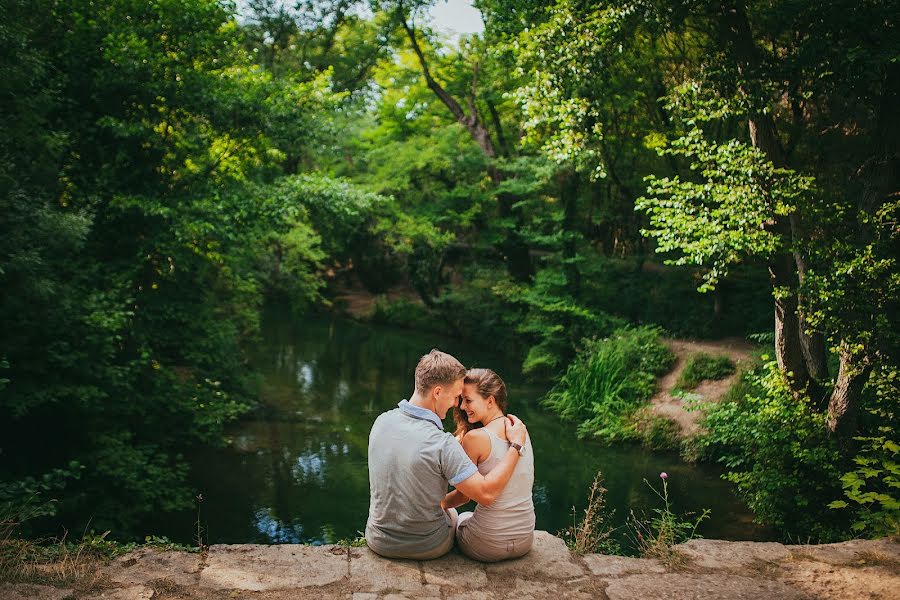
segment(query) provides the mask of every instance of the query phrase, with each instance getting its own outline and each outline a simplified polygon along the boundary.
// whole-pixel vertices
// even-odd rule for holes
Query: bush
[[[651,397],[655,390],[657,377],[667,371],[674,360],[674,356],[669,349],[659,342],[660,330],[652,327],[620,328],[610,337],[600,340],[588,340],[562,378],[543,400],[543,404],[556,412],[564,419],[578,422],[578,436],[591,436],[606,442],[636,438],[636,434],[631,418],[636,410]]]
[[[869,404],[862,416],[863,425],[860,436],[853,438],[859,445],[859,451],[853,459],[853,467],[842,475],[841,482],[845,500],[836,500],[829,504],[829,508],[852,515],[853,521],[851,527],[854,532],[873,537],[900,535],[900,497],[900,442],[897,435],[898,428],[897,409],[897,384],[900,379],[900,372],[893,357],[886,356],[874,367],[866,389]]]
[[[675,449],[679,447],[681,429],[676,421],[654,414],[650,407],[645,407],[633,412],[630,421],[635,433],[636,437],[644,448],[659,450]]]
[[[684,369],[679,377],[676,387],[682,390],[691,390],[697,387],[703,380],[719,380],[735,373],[735,363],[726,356],[706,354],[701,352],[690,356]]]
[[[448,327],[444,320],[439,316],[435,314],[422,304],[405,298],[390,300],[383,294],[376,297],[373,309],[369,319],[373,323],[385,324],[413,329],[421,331],[427,331],[441,333],[447,333]]]
[[[756,516],[756,521],[777,528],[786,540],[832,541],[845,537],[849,529],[849,518],[825,507],[830,501],[840,496],[841,454],[835,441],[827,435],[824,414],[814,411],[808,401],[794,398],[775,361],[743,374],[743,395],[737,399],[708,404],[704,425],[706,432],[696,440],[698,456],[722,463],[729,470],[723,477],[737,485],[738,492]]]

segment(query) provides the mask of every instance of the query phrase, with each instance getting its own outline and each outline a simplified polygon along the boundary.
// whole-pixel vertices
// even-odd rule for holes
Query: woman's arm
[[[453,491],[449,492],[441,502],[442,509],[447,510],[451,508],[455,508],[467,503],[470,499],[459,491],[454,489]]]

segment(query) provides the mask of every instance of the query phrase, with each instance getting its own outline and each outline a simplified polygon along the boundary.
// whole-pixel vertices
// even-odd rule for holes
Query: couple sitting
[[[521,556],[531,550],[535,520],[532,492],[534,466],[532,449],[525,425],[513,415],[506,415],[506,388],[502,380],[490,369],[466,370],[457,359],[436,349],[421,358],[415,370],[415,394],[393,409],[378,416],[371,429],[368,450],[370,506],[365,535],[369,549],[384,557],[429,560],[448,553],[456,540],[463,554],[487,563]],[[456,437],[444,431],[442,420],[452,407],[457,426]],[[473,499],[478,505],[474,512],[457,513],[456,508]],[[448,484],[456,488],[447,494]]]

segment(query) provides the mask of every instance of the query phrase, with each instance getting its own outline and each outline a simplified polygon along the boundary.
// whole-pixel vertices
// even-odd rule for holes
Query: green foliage
[[[39,479],[30,476],[13,482],[0,482],[0,543],[20,534],[24,524],[33,519],[56,514],[58,500],[47,496],[59,494],[70,480],[79,478],[84,467],[73,460],[65,469],[55,469],[45,474]]]
[[[651,227],[642,232],[658,241],[657,253],[678,251],[680,257],[666,260],[667,264],[694,264],[710,267],[699,290],[710,291],[728,274],[731,267],[751,256],[769,257],[782,250],[784,241],[766,228],[765,224],[792,213],[807,194],[812,192],[813,180],[790,170],[775,167],[761,151],[737,140],[731,140],[722,144],[706,141],[700,128],[694,128],[660,152],[690,159],[690,169],[699,174],[700,181],[684,180],[677,176],[660,178],[651,174],[647,178],[647,196],[637,199],[635,208],[648,214]]]
[[[828,502],[839,495],[842,458],[836,441],[827,435],[824,425],[825,415],[814,410],[809,402],[795,398],[774,361],[743,375],[746,393],[736,401],[725,401],[707,406],[704,424],[707,433],[698,440],[700,455],[725,465],[728,471],[724,477],[737,485],[738,494],[744,498],[759,522],[774,526],[786,539],[830,541],[847,537],[847,518],[825,508]]]
[[[688,358],[685,366],[676,384],[677,388],[683,390],[691,390],[697,387],[702,381],[723,379],[735,372],[735,364],[729,357],[721,355],[712,355],[702,352],[693,354]]]
[[[899,444],[886,436],[894,433],[892,429],[885,427],[883,436],[854,438],[863,444],[861,451],[854,457],[855,469],[845,473],[840,477],[845,496],[854,506],[855,520],[851,528],[857,532],[863,532],[873,537],[894,536],[900,534],[900,502],[897,498],[897,490],[900,486],[900,464],[898,464]],[[846,500],[835,500],[827,505],[832,509],[842,509],[850,506]]]
[[[660,330],[650,327],[619,329],[606,339],[586,340],[575,361],[571,364],[561,379],[543,400],[544,405],[555,411],[564,419],[578,423],[578,435],[594,437],[606,442],[634,439],[635,433],[632,421],[633,413],[649,400],[655,390],[657,377],[666,372],[674,360],[674,356],[669,349],[659,342]]]
[[[552,269],[544,269],[538,273],[534,283],[526,286],[509,281],[497,283],[492,290],[502,299],[520,308],[525,314],[516,327],[516,331],[535,343],[529,349],[523,363],[523,373],[548,378],[559,371],[560,366],[572,358],[576,343],[583,338],[607,334],[624,322],[600,312],[593,311],[579,304],[566,293],[566,279],[563,272]]]
[[[648,407],[634,411],[630,418],[630,426],[633,430],[635,438],[640,442],[643,447],[656,450],[669,450],[679,448],[681,435],[681,426],[671,419],[654,414]]]
[[[86,467],[79,480],[72,481],[57,505],[60,520],[88,505],[98,512],[94,524],[130,536],[125,524],[142,513],[188,506],[191,495],[181,449],[193,443],[219,443],[224,425],[250,410],[254,391],[242,345],[254,337],[264,292],[283,292],[299,307],[319,302],[326,260],[345,260],[340,247],[322,235],[340,222],[313,200],[334,200],[327,209],[355,206],[366,212],[360,191],[322,178],[304,180],[308,205],[290,206],[291,196],[267,196],[267,190],[283,188],[272,181],[305,161],[333,134],[329,115],[343,98],[331,92],[327,76],[275,78],[258,67],[238,43],[238,24],[226,5],[208,0],[180,2],[62,2],[43,0],[38,4],[12,1],[0,17],[4,101],[0,121],[0,280],[0,355],[4,362],[0,425],[1,479],[20,494],[18,505],[27,507],[30,476],[76,461]],[[361,219],[375,224],[392,213],[384,211]],[[116,492],[108,493],[109,481],[121,483]]]
[[[448,334],[448,328],[441,315],[430,310],[421,303],[402,298],[390,300],[385,296],[377,296],[375,302],[372,313],[369,318],[372,322],[391,325],[423,331],[427,331]]]
[[[900,523],[900,506],[898,500],[900,485],[900,473],[898,465],[900,446],[896,438],[897,426],[896,398],[900,371],[895,363],[886,361],[874,369],[866,390],[871,395],[870,406],[864,415],[864,434],[854,438],[859,445],[852,458],[851,468],[840,477],[845,499],[832,501],[828,506],[840,513],[850,513],[853,519],[852,530],[873,537],[898,534]]]

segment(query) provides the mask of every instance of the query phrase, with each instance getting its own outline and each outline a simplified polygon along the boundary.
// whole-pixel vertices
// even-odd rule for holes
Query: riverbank
[[[354,600],[437,598],[501,599],[576,598],[608,600],[682,598],[722,599],[763,598],[775,600],[850,599],[893,599],[900,588],[900,542],[884,540],[857,540],[835,544],[787,546],[777,543],[694,540],[676,547],[681,559],[669,566],[656,560],[592,554],[581,556],[571,554],[561,539],[539,531],[532,552],[520,559],[490,565],[474,562],[454,552],[433,562],[385,560],[363,547],[286,545],[214,545],[203,554],[142,548],[101,566],[89,585],[67,589],[26,584],[0,584],[0,597],[4,600],[209,600],[216,598],[267,600],[348,598]]]

